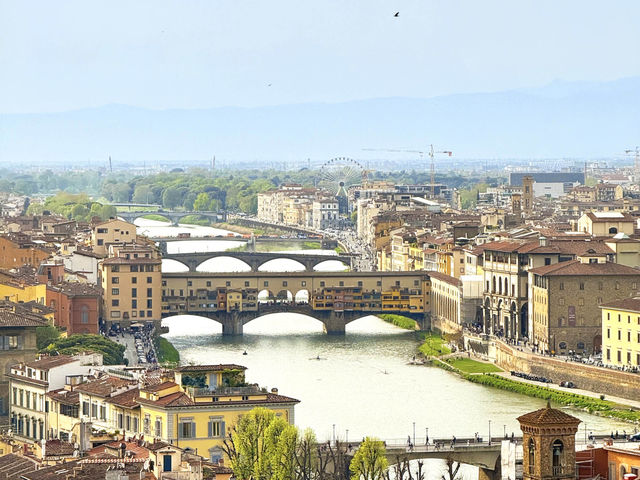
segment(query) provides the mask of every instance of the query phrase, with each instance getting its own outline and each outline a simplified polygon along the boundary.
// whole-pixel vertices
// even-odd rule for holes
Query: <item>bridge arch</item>
[[[217,272],[221,273],[240,272],[248,272],[252,270],[251,265],[241,259],[231,256],[219,255],[201,262],[197,264],[196,271],[201,272]]]
[[[185,272],[189,271],[189,266],[184,263],[177,260],[164,258],[162,261],[162,272]]]
[[[294,299],[295,303],[300,304],[309,304],[310,294],[309,290],[305,288],[306,289],[301,289],[296,292],[294,296]]]
[[[350,269],[350,265],[345,261],[340,259],[328,257],[327,260],[322,261],[313,266],[314,271],[336,272],[348,270]]]
[[[290,272],[305,271],[307,267],[302,263],[297,260],[283,256],[278,258],[270,259],[258,265],[258,271],[273,272]],[[275,265],[278,268],[274,268]]]

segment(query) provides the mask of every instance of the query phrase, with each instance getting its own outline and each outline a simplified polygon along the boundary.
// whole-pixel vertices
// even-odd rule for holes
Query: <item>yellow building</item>
[[[236,424],[240,416],[259,406],[271,409],[278,416],[293,424],[295,419],[294,408],[298,400],[278,394],[277,389],[273,389],[269,392],[254,385],[246,386],[244,379],[245,367],[231,364],[225,365],[206,365],[178,367],[175,371],[175,380],[141,389],[139,399],[142,430],[145,440],[152,441],[159,439],[182,448],[190,448],[213,461],[219,460],[223,454],[221,447],[224,439],[231,431],[232,426]]]
[[[614,211],[608,212],[602,212],[596,211],[594,212],[585,212],[579,219],[577,225],[578,231],[588,233],[594,236],[601,237],[612,236],[621,233],[629,235],[633,235],[636,224],[636,218],[628,214]]]
[[[161,317],[161,260],[155,247],[132,244],[114,247],[110,247],[110,256],[99,263],[99,273],[103,294],[103,316],[107,323],[118,322],[125,325],[138,321],[159,321]]]
[[[621,366],[640,366],[640,297],[626,298],[601,305],[602,315],[603,362],[608,365]]]
[[[93,229],[91,236],[91,245],[94,252],[103,255],[107,254],[111,245],[135,243],[137,234],[135,225],[125,221],[117,219],[112,219],[96,225]]]
[[[25,303],[33,301],[44,305],[46,301],[46,284],[33,281],[24,280],[20,282],[10,276],[0,275],[0,299],[17,303]]]

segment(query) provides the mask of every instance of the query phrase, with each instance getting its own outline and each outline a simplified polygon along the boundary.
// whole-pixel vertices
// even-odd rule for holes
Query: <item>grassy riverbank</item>
[[[419,348],[420,353],[427,357],[437,357],[451,353],[451,349],[446,345],[445,340],[441,335],[435,332],[426,332],[421,334],[421,337],[423,342]]]
[[[473,374],[482,373],[489,373],[500,372],[503,370],[491,363],[482,362],[468,358],[451,358],[446,360],[447,363],[455,369],[465,373]]]
[[[548,400],[557,404],[573,407],[598,415],[634,423],[640,423],[640,411],[610,401],[553,389],[545,386],[539,386],[513,380],[489,373],[478,374],[474,373],[468,373],[447,363],[436,360],[446,369],[456,372],[463,378],[474,383],[537,398]]]
[[[158,359],[158,363],[162,364],[165,363],[179,364],[180,359],[180,355],[178,351],[168,340],[161,336],[157,336],[154,341],[155,346]]]
[[[377,316],[386,322],[407,330],[416,330],[417,326],[416,321],[410,318],[404,316],[393,314],[379,314]]]

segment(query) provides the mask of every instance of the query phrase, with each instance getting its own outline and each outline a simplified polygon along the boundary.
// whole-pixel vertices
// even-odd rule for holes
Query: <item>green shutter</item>
[[[197,437],[196,432],[196,424],[197,423],[193,422],[191,424],[191,430],[192,438],[196,438]]]

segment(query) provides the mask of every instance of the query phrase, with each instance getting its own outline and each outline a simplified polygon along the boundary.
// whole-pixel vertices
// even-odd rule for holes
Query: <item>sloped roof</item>
[[[550,424],[567,424],[576,425],[582,422],[577,418],[572,416],[560,410],[552,408],[548,402],[546,407],[523,415],[517,418],[520,423],[535,424],[539,425]]]
[[[571,260],[550,265],[534,268],[528,271],[537,275],[558,276],[575,276],[590,275],[597,276],[640,275],[640,270],[623,265],[609,262],[603,263],[583,263],[578,260]]]
[[[608,308],[625,310],[637,312],[640,312],[640,297],[630,297],[606,303],[600,305],[601,308]]]

